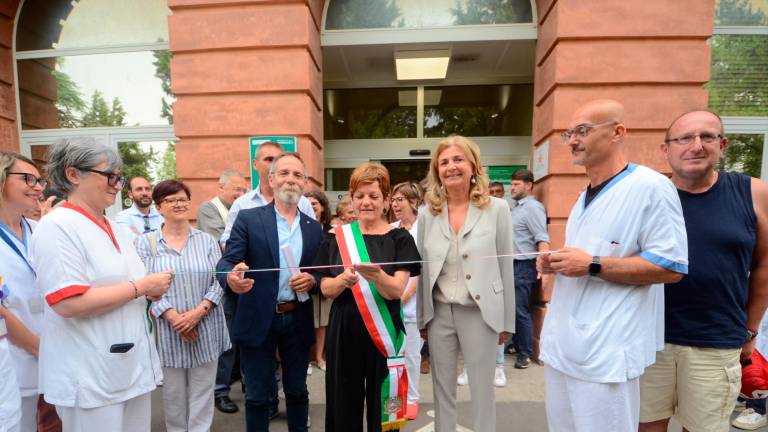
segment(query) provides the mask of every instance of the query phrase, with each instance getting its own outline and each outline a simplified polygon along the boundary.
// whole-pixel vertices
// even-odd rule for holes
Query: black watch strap
[[[590,264],[588,269],[590,276],[597,276],[601,271],[601,266],[600,257],[598,256],[594,256],[592,257],[592,261]]]

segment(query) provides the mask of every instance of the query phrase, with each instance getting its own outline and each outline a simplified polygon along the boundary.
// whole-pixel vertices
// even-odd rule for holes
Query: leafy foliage
[[[529,1],[511,0],[470,0],[466,1],[466,8],[462,6],[462,2],[457,0],[456,7],[450,10],[455,19],[455,25],[499,24],[515,23],[524,22],[532,22],[532,16],[531,5]]]

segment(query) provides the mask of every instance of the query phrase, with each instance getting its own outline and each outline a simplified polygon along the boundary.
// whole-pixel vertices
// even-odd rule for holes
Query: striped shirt
[[[152,315],[158,318],[166,311],[172,308],[181,313],[194,309],[204,298],[219,306],[223,292],[213,272],[218,261],[221,257],[220,249],[212,236],[194,228],[190,227],[189,237],[182,250],[178,251],[169,246],[163,237],[162,229],[143,235],[135,241],[138,253],[144,263],[148,273],[155,273],[172,269],[177,273],[167,293],[158,301],[152,303]],[[178,368],[193,368],[216,360],[220,354],[231,347],[222,307],[214,307],[198,324],[198,338],[194,343],[184,342],[168,321],[157,318],[158,342],[158,349],[163,367]],[[154,236],[154,252],[152,244]]]

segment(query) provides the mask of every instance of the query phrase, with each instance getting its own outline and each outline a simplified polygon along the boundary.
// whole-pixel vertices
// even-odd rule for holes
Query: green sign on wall
[[[265,142],[270,141],[278,143],[286,152],[297,152],[297,140],[295,136],[258,136],[256,137],[249,137],[250,159],[251,181],[251,187],[254,189],[258,187],[259,183],[259,175],[254,166],[254,161],[256,158],[256,154],[260,145]]]
[[[506,186],[510,185],[511,181],[511,177],[513,173],[519,170],[528,168],[524,165],[513,165],[511,166],[488,166],[487,171],[489,178],[490,182],[499,182]]]

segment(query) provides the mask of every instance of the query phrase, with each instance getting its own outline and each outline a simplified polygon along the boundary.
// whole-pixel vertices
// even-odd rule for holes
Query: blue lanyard
[[[24,261],[35,276],[36,278],[36,273],[33,267],[26,257],[18,248],[13,240],[9,237],[8,232],[12,233],[12,230],[4,224],[0,222],[0,238]],[[27,225],[30,229],[31,233],[31,228],[26,220],[27,219],[22,219]],[[22,236],[23,234],[23,226],[22,228]]]

